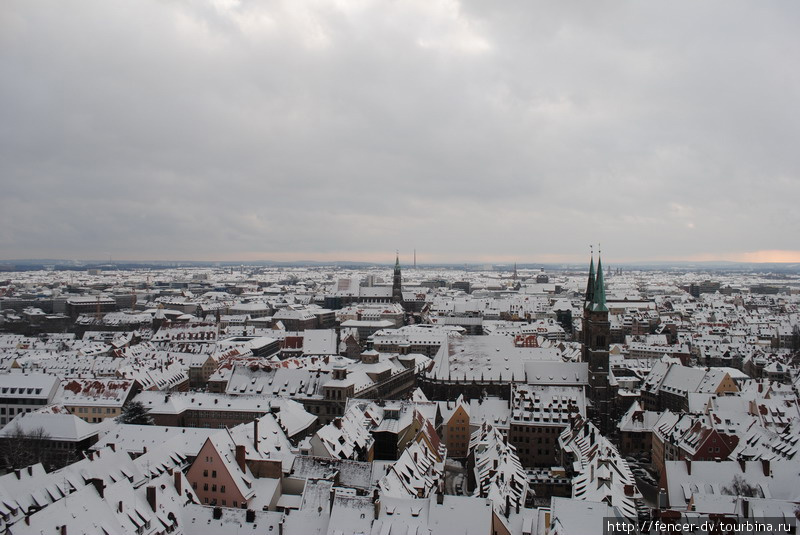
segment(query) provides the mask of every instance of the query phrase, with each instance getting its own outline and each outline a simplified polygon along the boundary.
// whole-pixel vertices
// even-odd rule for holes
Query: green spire
[[[601,261],[600,256],[598,259],[597,275],[595,281],[595,286],[593,294],[592,306],[592,310],[597,311],[607,311],[604,283]]]
[[[593,255],[590,262],[590,267],[585,297],[585,301],[587,304],[593,302],[594,289],[595,283],[595,274],[594,270]]]

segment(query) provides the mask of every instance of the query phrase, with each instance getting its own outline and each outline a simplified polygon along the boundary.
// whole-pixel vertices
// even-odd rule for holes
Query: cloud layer
[[[396,249],[417,249],[420,261],[542,261],[583,259],[589,242],[601,241],[608,257],[629,260],[701,258],[755,258],[756,251],[775,251],[791,259],[800,227],[800,153],[795,146],[800,135],[800,33],[800,6],[795,2],[754,3],[741,1],[644,3],[325,0],[78,2],[9,0],[0,11],[0,181],[0,255],[5,258],[252,259],[342,259],[386,261]]]

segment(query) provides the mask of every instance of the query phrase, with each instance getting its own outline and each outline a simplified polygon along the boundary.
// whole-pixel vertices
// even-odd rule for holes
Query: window
[[[216,492],[217,490],[217,485],[215,484],[213,484],[211,490],[212,492]]]
[[[208,477],[208,470],[204,470],[203,473],[203,477]]]
[[[217,473],[216,470],[212,470],[212,476],[210,477],[215,478],[217,477]]]
[[[225,492],[225,485],[221,485],[220,488],[220,492],[223,493]]]
[[[204,491],[208,491],[209,487],[208,483],[204,483],[204,487],[203,489]]]

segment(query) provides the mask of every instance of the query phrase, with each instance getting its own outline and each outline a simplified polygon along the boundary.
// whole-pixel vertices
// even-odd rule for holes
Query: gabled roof
[[[223,467],[230,475],[239,493],[246,499],[251,498],[255,492],[253,488],[253,476],[250,470],[246,465],[244,471],[240,468],[236,460],[236,444],[229,431],[226,429],[208,438],[199,453],[195,463],[200,462],[205,451],[215,451]]]
[[[628,518],[636,518],[637,513],[635,499],[639,497],[634,478],[626,460],[622,458],[616,447],[602,435],[592,423],[582,418],[575,418],[570,428],[566,428],[559,437],[559,445],[562,451],[573,459],[573,468],[577,473],[572,482],[572,497],[588,501],[605,502],[616,507]]]
[[[627,432],[647,432],[651,431],[660,418],[660,413],[653,411],[645,411],[638,401],[634,401],[620,420],[618,427],[620,431]]]
[[[491,499],[498,516],[503,516],[506,503],[513,507],[524,507],[529,491],[528,479],[513,445],[508,444],[499,430],[485,423],[470,436],[470,449],[475,459],[474,471],[476,484],[475,495]]]
[[[31,413],[20,413],[0,431],[0,437],[8,436],[18,431],[29,433],[33,432],[40,428],[45,430],[50,440],[77,442],[98,434],[108,426],[101,424],[91,424],[74,415],[66,413],[58,413],[33,412]]]
[[[378,486],[383,496],[402,497],[427,497],[436,489],[444,474],[443,469],[443,464],[437,460],[437,454],[423,441],[414,441],[404,450],[399,459],[390,466],[385,476],[379,481]]]
[[[796,485],[800,470],[796,461],[779,460],[770,462],[764,461],[665,461],[666,488],[670,508],[683,509],[695,495],[733,495],[742,493],[744,489],[738,488],[746,484],[748,494],[752,493],[757,498],[768,498],[795,502],[800,500],[800,487]]]

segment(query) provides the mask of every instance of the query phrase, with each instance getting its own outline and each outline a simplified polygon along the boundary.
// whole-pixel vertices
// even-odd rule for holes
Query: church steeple
[[[401,270],[399,260],[399,253],[398,251],[396,258],[393,277],[392,298],[392,302],[402,303],[403,299],[402,296],[402,281]]]
[[[599,311],[608,311],[606,304],[606,298],[605,293],[603,272],[600,257],[598,257],[598,265],[592,302],[592,310]]]
[[[614,394],[610,381],[609,353],[611,334],[605,295],[604,278],[601,256],[599,252],[596,275],[594,270],[593,257],[590,266],[589,279],[587,285],[586,304],[583,312],[582,335],[583,340],[582,349],[583,362],[588,363],[589,378],[587,415],[592,419],[604,435],[613,434],[616,415],[616,406],[613,402]]]
[[[594,268],[593,255],[591,256],[589,273],[585,297],[585,306],[589,306],[593,301],[594,294],[595,288],[595,273]]]

